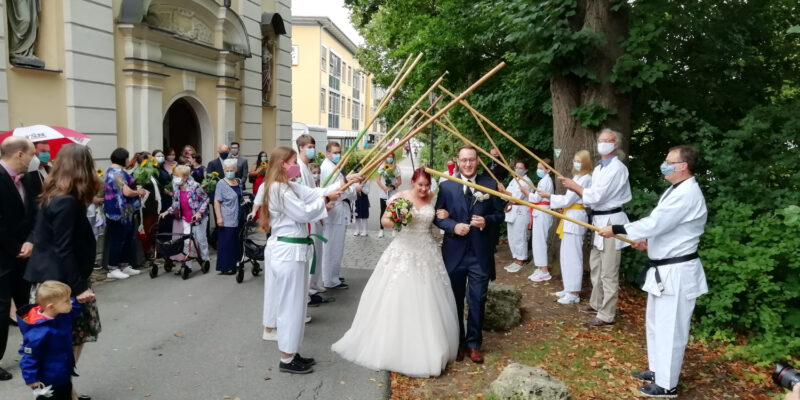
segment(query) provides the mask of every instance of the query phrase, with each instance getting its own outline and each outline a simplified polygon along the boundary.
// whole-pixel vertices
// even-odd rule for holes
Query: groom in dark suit
[[[460,331],[459,351],[457,360],[462,360],[465,352],[469,351],[469,357],[473,362],[482,363],[483,357],[480,351],[482,340],[482,324],[491,266],[493,259],[491,229],[485,229],[496,225],[504,220],[503,206],[501,200],[494,196],[488,196],[472,188],[448,180],[441,184],[435,206],[437,210],[444,209],[449,213],[449,217],[444,219],[436,218],[433,223],[445,232],[442,248],[443,259],[448,272],[456,301]],[[478,154],[473,146],[464,146],[459,149],[457,161],[460,173],[459,178],[492,189],[497,190],[496,182],[488,176],[477,176]],[[469,308],[466,331],[463,320],[465,296]]]

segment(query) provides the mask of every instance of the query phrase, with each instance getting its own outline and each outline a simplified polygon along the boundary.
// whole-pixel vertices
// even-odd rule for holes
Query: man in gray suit
[[[239,178],[242,186],[242,191],[246,191],[246,185],[249,171],[248,164],[246,158],[240,155],[240,144],[237,142],[232,142],[229,147],[230,152],[229,157],[237,160],[237,165],[236,178]]]

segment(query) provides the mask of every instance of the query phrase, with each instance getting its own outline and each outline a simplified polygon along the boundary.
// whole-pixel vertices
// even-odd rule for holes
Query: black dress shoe
[[[221,271],[217,274],[220,275],[232,275],[236,274],[237,271],[235,270],[228,270],[224,271]]]
[[[643,371],[632,373],[632,377],[638,380],[645,382],[655,382],[655,374],[654,372],[649,370],[644,370],[646,371]]]
[[[87,395],[78,395],[78,400],[91,400],[91,397]]]
[[[290,363],[279,362],[279,371],[283,372],[295,374],[307,374],[313,372],[312,365],[301,363],[295,356]]]
[[[316,365],[314,358],[307,358],[303,357],[298,353],[296,353],[294,359],[295,360],[300,362],[301,363],[309,365]]]
[[[18,325],[17,321],[11,318],[9,318],[9,323],[8,321],[9,326],[18,326]]]
[[[4,381],[11,380],[13,376],[9,372],[2,368],[0,368],[0,381]]]
[[[638,389],[641,394],[648,397],[663,398],[677,398],[677,387],[670,389],[665,389],[661,387],[654,383],[644,386],[639,387]]]

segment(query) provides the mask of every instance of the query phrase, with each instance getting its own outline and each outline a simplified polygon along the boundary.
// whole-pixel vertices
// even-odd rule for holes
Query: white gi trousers
[[[560,259],[564,291],[571,292],[580,292],[582,287],[583,265],[583,234],[576,234],[564,232],[560,250]]]
[[[263,325],[267,328],[277,328],[277,289],[275,285],[275,279],[272,272],[271,263],[266,249],[265,248],[264,269],[263,273],[265,281],[263,311]]]
[[[304,336],[305,319],[307,303],[307,289],[309,272],[307,261],[283,261],[271,260],[270,265],[270,277],[274,283],[275,295],[276,323],[279,351],[291,354],[297,353]]]
[[[517,215],[514,221],[507,223],[508,244],[513,258],[517,260],[528,260],[528,237],[527,237],[529,221],[525,215]]]
[[[333,287],[340,284],[340,273],[344,250],[346,230],[347,225],[327,222],[323,225],[323,235],[328,241],[323,244],[322,265],[321,264],[323,283],[325,287]],[[321,266],[317,265],[318,270]],[[319,254],[317,259],[320,260]]]
[[[322,241],[315,239],[314,243],[317,259],[317,264],[315,269],[315,273],[310,275],[309,284],[309,294],[316,294],[319,290],[324,288],[321,260],[324,253]],[[311,222],[311,233],[321,235],[325,238],[323,226],[318,220],[317,222]]]
[[[546,213],[538,211],[534,211],[534,219],[532,233],[532,244],[534,265],[537,267],[548,267],[548,262],[547,249],[548,245],[547,241],[550,227],[552,223],[553,217]]]
[[[665,289],[659,297],[649,292],[646,313],[646,325],[647,347],[649,369],[655,373],[656,384],[666,389],[671,389],[677,386],[682,365],[686,346],[689,338],[691,316],[699,293],[695,270],[700,263],[699,259],[684,263],[658,267],[662,277]]]

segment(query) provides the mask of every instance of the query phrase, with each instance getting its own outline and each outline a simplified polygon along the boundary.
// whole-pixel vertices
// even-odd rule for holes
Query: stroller
[[[180,255],[184,255],[181,261],[180,274],[183,280],[188,279],[191,269],[188,263],[195,259],[201,266],[202,273],[205,274],[210,270],[210,260],[202,260],[199,246],[196,241],[193,232],[194,227],[198,226],[199,222],[191,222],[191,229],[189,234],[161,233],[156,234],[156,243],[155,258],[160,256],[165,259],[164,270],[167,272],[171,272],[174,266],[173,260],[169,257]],[[158,266],[152,262],[152,267],[149,274],[151,278],[155,278],[158,274]],[[188,254],[184,253],[185,243],[189,239],[189,249]],[[191,256],[193,250],[196,256]]]
[[[262,270],[259,261],[264,261],[264,255],[265,245],[261,245],[249,238],[249,235],[258,224],[248,217],[243,217],[249,215],[253,208],[252,193],[244,193],[243,200],[240,206],[240,219],[239,240],[243,247],[241,260],[237,263],[237,268],[236,281],[241,284],[244,278],[246,263],[252,264],[252,274],[254,277],[259,275]]]

